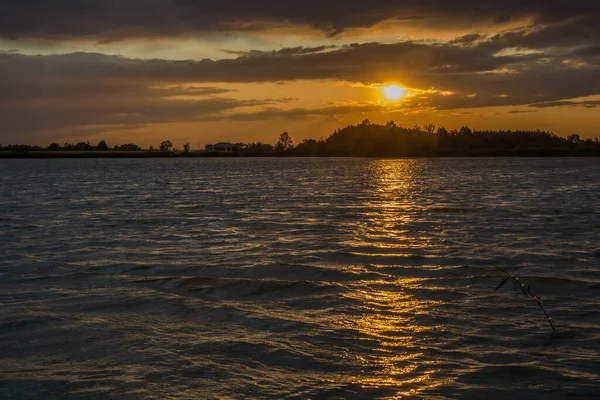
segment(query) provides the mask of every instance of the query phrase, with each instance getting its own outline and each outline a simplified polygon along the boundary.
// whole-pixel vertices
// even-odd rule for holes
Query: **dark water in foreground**
[[[600,391],[600,159],[441,159],[421,160],[311,159],[230,159],[96,160],[0,160],[0,399],[122,398],[126,399],[255,398],[595,398]],[[539,295],[558,326],[554,336],[535,302],[506,288],[491,293],[503,276],[492,265],[502,266],[517,274]]]

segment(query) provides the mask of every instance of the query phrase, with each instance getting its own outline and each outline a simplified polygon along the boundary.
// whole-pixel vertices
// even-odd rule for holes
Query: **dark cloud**
[[[201,120],[207,116],[224,113],[243,108],[285,103],[291,99],[241,100],[219,96],[233,91],[215,87],[192,87],[188,86],[156,87],[153,82],[135,81],[125,81],[115,76],[114,79],[70,79],[64,76],[56,80],[51,80],[51,74],[46,73],[45,76],[30,80],[25,76],[18,80],[8,78],[5,74],[0,75],[0,118],[2,122],[1,141],[14,143],[29,142],[45,143],[46,138],[62,137],[66,132],[71,137],[76,137],[80,134],[86,134],[113,131],[117,129],[133,129],[157,123],[192,122]],[[40,71],[45,68],[41,64]]]
[[[235,55],[242,57],[274,57],[279,56],[300,55],[304,55],[318,53],[329,50],[337,48],[337,46],[333,45],[326,46],[322,46],[312,47],[305,47],[301,46],[290,48],[284,48],[279,50],[267,51],[254,50],[246,51],[241,51],[221,50],[225,53]]]
[[[595,1],[537,0],[515,0],[493,1],[471,0],[406,0],[402,1],[376,0],[366,1],[362,0],[330,1],[305,0],[301,2],[287,2],[279,0],[223,0],[210,2],[193,0],[53,0],[1,0],[0,36],[6,38],[76,39],[85,37],[105,41],[117,40],[137,36],[169,36],[218,30],[225,31],[233,29],[261,29],[267,26],[301,24],[310,26],[331,35],[353,27],[368,27],[384,20],[395,19],[407,21],[414,21],[434,27],[466,27],[476,23],[504,22],[523,17],[534,17],[540,23],[554,22],[585,16],[596,18],[600,15],[600,3]]]
[[[344,105],[335,105],[312,109],[308,108],[297,108],[285,110],[274,107],[268,107],[260,111],[248,112],[239,112],[229,115],[217,115],[207,118],[207,120],[215,120],[220,121],[224,120],[235,121],[257,121],[268,120],[276,118],[291,120],[299,120],[314,117],[323,117],[334,118],[340,115],[380,112],[398,111],[399,108],[392,109],[381,104],[363,103],[358,104]]]
[[[453,40],[449,42],[449,44],[454,45],[472,45],[478,41],[483,39],[486,37],[485,36],[478,34],[468,34]]]
[[[581,47],[580,47],[575,50],[571,53],[572,56],[581,57],[600,57],[600,44],[595,44],[587,46]]]
[[[102,126],[104,131],[110,131],[120,128],[132,128],[157,123],[192,122],[203,120],[204,117],[221,113],[244,107],[256,106],[266,104],[260,101],[243,101],[227,98],[213,98],[201,100],[167,100],[158,98],[138,97],[133,102],[117,101],[103,101],[99,98],[89,102],[82,99],[76,101],[39,104],[31,103],[25,107],[16,105],[7,107],[3,106],[0,113],[3,123],[4,140],[8,139],[12,142],[25,142],[48,136],[58,136],[58,132],[67,130],[82,129],[86,127]]]
[[[598,20],[599,16],[597,13],[583,16],[526,27],[519,28],[508,32],[501,33],[485,39],[480,45],[491,50],[500,50],[508,48],[541,49],[576,48],[586,47],[585,50],[594,52],[600,39],[600,30],[598,26]]]
[[[371,82],[386,74],[443,75],[454,73],[474,73],[490,71],[511,65],[536,60],[540,56],[532,55],[514,55],[502,57],[495,57],[484,49],[459,47],[446,45],[428,45],[409,42],[392,44],[369,43],[348,45],[333,51],[299,55],[295,53],[287,54],[283,50],[275,53],[262,53],[257,56],[245,56],[235,59],[188,61],[131,59],[94,53],[75,53],[62,55],[40,56],[0,53],[0,75],[13,77],[16,81],[25,76],[32,81],[82,80],[99,79],[122,80],[129,82],[137,80],[164,82],[255,82],[309,79],[342,79]]]
[[[586,101],[578,101],[580,102],[572,101],[561,101],[549,102],[534,104],[530,105],[530,107],[542,108],[559,107],[575,107],[594,108],[600,105],[600,101],[592,100]]]
[[[508,111],[507,114],[521,114],[534,113],[538,111],[530,110],[510,110],[512,111]]]
[[[227,93],[234,92],[234,90],[215,87],[209,87],[187,86],[177,86],[173,87],[156,89],[153,90],[160,90],[164,96],[206,96],[217,95]]]

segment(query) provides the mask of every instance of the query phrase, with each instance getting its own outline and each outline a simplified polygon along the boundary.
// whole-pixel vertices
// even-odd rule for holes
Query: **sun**
[[[404,97],[406,93],[406,89],[397,85],[392,85],[382,86],[382,90],[384,98],[391,101],[395,101],[400,99]]]

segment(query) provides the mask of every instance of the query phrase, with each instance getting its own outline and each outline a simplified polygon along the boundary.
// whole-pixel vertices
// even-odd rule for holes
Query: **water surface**
[[[160,159],[0,160],[0,398],[124,398],[128,399],[167,398],[594,398],[600,391],[600,160],[596,159]],[[554,335],[535,302],[506,288],[492,293],[502,277],[496,265],[519,275],[541,299],[558,326]]]

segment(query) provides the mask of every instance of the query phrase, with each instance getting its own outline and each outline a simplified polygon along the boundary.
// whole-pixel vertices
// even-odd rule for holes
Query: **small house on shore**
[[[209,152],[218,153],[234,153],[235,149],[235,145],[231,143],[225,142],[221,142],[208,147],[207,151]]]

